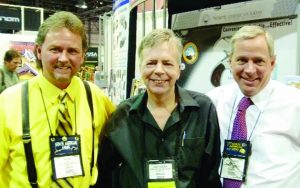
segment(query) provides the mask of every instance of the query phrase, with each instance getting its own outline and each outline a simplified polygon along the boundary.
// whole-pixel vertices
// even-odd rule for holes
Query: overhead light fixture
[[[75,5],[77,8],[86,9],[88,8],[86,2],[83,0],[78,0],[78,4]]]

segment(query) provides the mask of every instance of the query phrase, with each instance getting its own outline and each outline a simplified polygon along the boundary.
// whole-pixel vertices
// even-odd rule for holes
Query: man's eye
[[[153,62],[149,62],[145,65],[150,65],[148,66],[152,65],[155,65],[157,63]]]
[[[173,64],[168,62],[164,63],[165,66],[173,66]]]
[[[243,64],[247,63],[247,60],[243,58],[239,58],[241,59],[237,59],[238,64]]]
[[[255,63],[256,64],[260,66],[264,64],[264,61],[262,60],[256,60]]]
[[[53,48],[49,50],[54,53],[59,51],[58,50],[57,48]]]
[[[69,53],[75,55],[79,53],[77,50],[70,50]]]

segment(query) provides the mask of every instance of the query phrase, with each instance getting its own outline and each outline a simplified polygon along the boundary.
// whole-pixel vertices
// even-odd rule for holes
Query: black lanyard
[[[48,124],[48,125],[50,132],[51,136],[53,136],[53,131],[52,131],[50,123],[49,118],[46,107],[45,102],[41,88],[40,89],[41,96],[43,103],[44,109],[45,111]],[[74,113],[75,117],[75,126],[74,124],[75,130],[75,135],[77,135],[77,126],[76,121],[77,123],[76,119],[77,121],[76,110],[76,102],[74,99],[74,105],[75,113],[74,111],[75,115]]]

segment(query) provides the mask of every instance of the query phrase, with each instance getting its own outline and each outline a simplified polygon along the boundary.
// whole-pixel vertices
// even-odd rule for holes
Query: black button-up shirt
[[[178,178],[176,184],[176,188],[216,188],[221,187],[218,173],[218,169],[220,161],[220,143],[218,122],[215,108],[209,98],[196,92],[188,91],[177,86],[176,89],[176,95],[178,98],[178,105],[171,114],[167,122],[163,131],[159,127],[146,106],[147,97],[147,93],[142,94],[131,98],[121,103],[113,115],[111,120],[108,125],[107,130],[99,156],[99,176],[98,187],[116,187],[133,188],[146,187],[145,172],[145,161],[149,159],[159,159],[174,158],[176,162]]]

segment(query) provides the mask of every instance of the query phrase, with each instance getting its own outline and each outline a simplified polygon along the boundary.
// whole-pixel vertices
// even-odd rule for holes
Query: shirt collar
[[[184,109],[191,106],[198,107],[199,107],[199,105],[190,95],[186,90],[177,85],[175,87],[176,96],[178,97],[178,104],[180,107],[180,112],[184,111]],[[135,111],[135,110],[140,112],[145,109],[148,96],[146,90],[144,93],[139,95],[132,98],[133,100],[136,99],[134,103],[132,105],[130,109],[130,111]]]
[[[256,107],[262,112],[265,107],[268,103],[269,102],[268,98],[269,99],[271,95],[273,90],[273,86],[272,81],[269,81],[267,85],[257,94],[251,97],[250,98]],[[238,105],[240,100],[244,97],[244,95],[238,87],[238,90],[237,95],[235,100],[235,104],[234,108],[236,109]]]
[[[181,112],[185,111],[183,110],[189,107],[200,107],[200,106],[197,102],[197,101],[193,99],[188,91],[178,86],[176,88],[178,96],[179,103],[180,107],[180,112]]]
[[[76,92],[77,94],[79,90],[80,92],[79,84],[77,84],[75,83],[82,80],[79,80],[79,78],[77,79],[74,77],[73,77],[70,84],[65,90],[68,94],[72,102],[76,101],[75,100]]]
[[[3,71],[8,74],[10,74],[10,75],[14,73],[15,72],[13,72],[9,70],[8,69],[4,64],[3,69]]]
[[[56,102],[58,99],[59,95],[62,91],[62,90],[54,85],[50,82],[42,75],[41,74],[39,81],[38,79],[38,83],[42,91],[43,96],[48,99],[51,103],[56,103]],[[77,91],[79,90],[75,87],[76,83],[75,85],[76,80],[73,77],[70,84],[65,90],[69,96],[69,97],[73,103],[75,99],[76,90]]]
[[[253,102],[258,108],[261,112],[264,110],[265,106],[269,103],[271,96],[271,95],[273,91],[273,86],[272,81],[269,81],[267,85],[257,94],[255,96],[251,97],[251,99]]]

